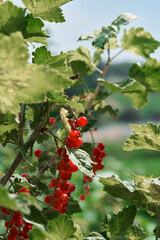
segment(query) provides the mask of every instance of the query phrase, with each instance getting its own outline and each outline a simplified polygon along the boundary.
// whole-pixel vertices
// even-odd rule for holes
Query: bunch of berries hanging
[[[5,225],[7,233],[7,239],[10,240],[22,240],[29,239],[28,233],[32,228],[33,225],[25,221],[20,213],[16,211],[12,212],[8,211],[6,208],[2,207],[1,208],[1,212],[6,215],[7,215],[9,219],[5,221]]]
[[[91,157],[92,161],[96,163],[97,164],[93,165],[92,164],[93,170],[94,176],[98,170],[102,170],[104,168],[104,164],[102,162],[103,158],[106,156],[105,149],[105,145],[103,143],[99,143],[96,148],[93,149],[92,155]],[[85,193],[80,195],[80,200],[83,201],[84,201],[86,197],[85,196],[90,194],[90,189],[89,182],[90,184],[93,180],[93,178],[88,177],[90,176],[84,175],[83,182],[82,193],[85,189]]]
[[[59,172],[58,177],[52,179],[48,186],[50,189],[54,189],[52,194],[45,197],[45,203],[53,206],[54,210],[56,210],[63,214],[66,212],[66,208],[68,204],[68,201],[72,192],[75,191],[75,184],[67,182],[71,179],[73,173],[78,171],[78,167],[70,160],[65,148],[63,147],[62,147],[57,149],[57,154],[60,158],[60,160],[56,165],[56,167]],[[87,123],[87,119],[84,117],[79,117],[77,121],[75,120],[74,122],[71,120],[68,121],[71,127],[71,131],[67,139],[65,139],[63,143],[69,148],[78,148],[80,147],[82,143],[82,139],[80,138],[81,134],[79,130],[77,130],[78,125],[79,126],[84,127]]]

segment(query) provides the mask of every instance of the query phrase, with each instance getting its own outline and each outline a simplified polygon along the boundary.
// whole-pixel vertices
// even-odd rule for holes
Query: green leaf
[[[0,206],[6,207],[8,209],[15,210],[17,211],[19,209],[14,198],[12,197],[13,195],[8,193],[7,190],[0,185],[0,197],[1,195],[0,200]]]
[[[84,173],[92,178],[93,176],[93,171],[92,166],[93,162],[90,157],[88,153],[81,149],[71,149],[73,150],[67,149],[67,153],[72,162],[77,166],[82,173]]]
[[[145,86],[147,91],[152,92],[159,92],[160,90],[160,77],[159,73],[160,69],[160,62],[159,62],[155,59],[150,59],[142,66],[139,64],[133,64],[133,65],[129,72],[130,77],[136,79],[136,81],[140,82],[141,84]]]
[[[25,149],[22,141],[20,138],[19,142],[20,152],[24,160],[31,166],[32,166],[34,165],[30,162],[29,157],[30,156],[26,156],[26,149]]]
[[[20,33],[14,33],[9,37],[5,37],[0,43],[0,63],[1,67],[0,76],[0,96],[1,94],[0,102],[0,111],[4,113],[9,112],[16,115],[19,110],[19,103],[37,103],[45,100],[45,92],[51,92],[49,91],[59,92],[66,88],[70,86],[72,82],[65,75],[61,73],[57,70],[48,68],[44,66],[33,64],[28,64],[28,58],[29,56],[27,47],[23,38]]]
[[[136,92],[132,93],[126,93],[125,96],[126,98],[130,98],[133,106],[134,106],[135,110],[136,108],[137,110],[142,108],[148,104],[149,100],[147,99],[148,95],[148,93],[146,90],[145,92],[137,93]]]
[[[46,1],[40,0],[22,0],[22,1],[27,8],[35,17],[39,17],[50,22],[64,22],[65,20],[62,11],[60,7],[61,6],[68,2],[73,1],[71,0],[58,0],[60,1],[52,0],[44,0]]]
[[[88,119],[87,125],[86,126],[82,128],[82,132],[86,132],[91,128],[97,123],[97,120],[95,119]]]
[[[75,224],[74,223],[74,227],[76,227],[76,232],[69,238],[66,240],[84,240],[84,238],[81,230],[79,225]]]
[[[124,49],[137,55],[139,55],[145,58],[149,58],[151,53],[152,53],[160,46],[160,42],[156,41],[149,32],[144,31],[144,29],[142,28],[131,28],[128,32],[125,30],[124,29],[124,34],[121,40],[122,44],[122,46]]]
[[[18,129],[18,124],[16,123],[12,124],[6,124],[0,125],[0,135],[3,135],[5,133],[9,133],[14,129]]]
[[[60,215],[60,214],[52,220],[49,221],[48,226],[48,231],[42,231],[44,230],[38,228],[31,231],[29,233],[30,240],[37,240],[41,239],[46,240],[66,240],[74,234],[76,230],[72,221],[72,220],[69,219],[67,215]]]
[[[71,101],[68,101],[68,105],[73,109],[74,109],[74,110],[78,116],[80,113],[84,113],[84,108],[82,104],[80,103],[79,102],[79,97],[74,97],[74,99],[73,97]]]
[[[2,38],[7,35],[9,35],[17,31],[21,31],[25,39],[30,42],[36,42],[46,44],[46,35],[44,31],[41,29],[44,27],[44,23],[40,20],[42,19],[35,18],[30,14],[26,14],[26,9],[24,9],[20,7],[18,7],[11,2],[10,1],[6,1],[6,2],[0,4],[0,38]]]
[[[126,236],[126,232],[128,229],[133,223],[134,219],[136,215],[136,208],[134,205],[130,205],[132,206],[126,207],[121,211],[117,214],[113,214],[110,220],[109,221],[106,217],[103,224],[104,229],[105,227],[107,237],[110,238],[112,238],[118,236]]]
[[[138,225],[134,224],[129,228],[128,229],[125,235],[126,235],[129,240],[138,240],[147,239],[145,238],[149,235]]]
[[[113,49],[117,47],[116,43],[117,42],[112,40],[115,39],[116,39],[118,32],[119,34],[120,27],[121,25],[125,25],[134,20],[138,18],[134,15],[129,13],[124,13],[126,14],[119,15],[117,19],[113,21],[111,25],[107,26],[103,26],[101,31],[100,31],[98,35],[93,38],[92,45],[97,48],[103,49],[107,48],[105,49],[113,48]],[[111,41],[109,40],[112,39]],[[111,42],[111,46],[110,44]]]
[[[74,51],[70,52],[72,53],[69,59],[69,62],[73,70],[74,74],[79,73],[80,73],[81,78],[84,74],[91,75],[95,70],[95,69],[92,65],[92,60],[88,49],[84,47],[80,47]]]
[[[148,122],[147,125],[142,125],[130,124],[130,126],[134,132],[134,134],[130,136],[124,144],[123,149],[127,151],[130,151],[140,149],[148,149],[153,150],[160,151],[160,125],[157,126],[157,125],[150,122]]]
[[[117,119],[117,115],[118,109],[116,109],[114,110],[111,105],[107,105],[104,103],[105,104],[101,104],[104,102],[100,102],[102,103],[95,105],[95,109],[99,114],[103,114],[107,112],[108,112],[113,119]]]
[[[114,93],[115,92],[121,93],[134,92],[143,92],[145,89],[146,88],[134,79],[130,78],[128,79],[127,79],[117,83],[111,83],[106,81],[102,79],[98,79],[99,82],[101,82],[101,84],[107,88],[112,92]]]
[[[33,206],[32,205],[30,209],[31,211],[29,215],[25,215],[25,218],[29,221],[35,222],[33,224],[37,226],[36,224],[38,223],[39,224],[47,226],[45,225],[47,225],[47,221],[43,214],[43,212],[42,212]]]
[[[157,215],[160,213],[160,201],[158,193],[160,190],[160,182],[159,178],[155,178],[140,176],[139,177],[133,176],[134,180],[130,181],[121,181],[119,177],[114,175],[113,176],[105,178],[100,178],[100,182],[104,185],[104,190],[106,191],[113,196],[117,198],[120,198],[129,202],[139,207],[141,207],[152,212]]]
[[[74,199],[71,197],[68,202],[66,213],[67,215],[71,215],[75,213],[79,213],[82,212],[81,208],[78,201]]]
[[[45,65],[49,65],[50,67],[59,71],[63,73],[67,74],[68,77],[72,75],[74,73],[71,70],[70,66],[69,68],[69,58],[70,54],[68,53],[60,53],[60,55],[58,55],[52,56],[50,51],[48,51],[46,47],[42,46],[39,49],[38,47],[34,53],[33,51],[33,57],[34,55],[33,62],[34,63],[39,65],[41,64]]]
[[[86,239],[85,237],[84,240],[105,240],[105,238],[100,234],[96,232],[91,232]]]
[[[0,187],[0,197],[1,195],[0,202],[0,206],[6,207],[8,209],[16,211],[20,211],[25,214],[30,214],[30,206],[34,206],[39,209],[41,210],[41,208],[37,202],[35,198],[29,195],[24,193],[14,194],[9,194],[6,189],[1,186]]]
[[[18,140],[19,136],[18,124],[17,123],[9,124],[5,123],[7,124],[5,125],[6,124],[0,125],[0,141],[3,147],[5,147],[7,143],[10,143],[11,142],[16,144],[17,145],[19,144]]]
[[[112,24],[118,27],[120,27],[122,25],[126,25],[130,23],[132,21],[136,20],[138,17],[130,13],[126,13],[119,15],[116,20],[113,21]]]
[[[118,39],[115,37],[113,37],[109,39],[108,43],[104,45],[104,48],[108,50],[109,49],[116,49],[118,47],[117,43]]]
[[[101,49],[96,49],[95,53],[94,51],[93,59],[93,63],[96,65],[98,65],[101,60],[102,60],[101,55],[104,51]]]

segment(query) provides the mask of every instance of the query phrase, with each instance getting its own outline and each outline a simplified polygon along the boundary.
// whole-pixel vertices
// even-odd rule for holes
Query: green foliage
[[[151,35],[149,32],[144,31],[144,29],[142,28],[131,28],[128,32],[125,30],[124,29],[124,34],[121,40],[122,43],[122,47],[126,50],[130,52],[132,52],[145,58],[149,58],[151,53],[152,53],[160,46],[160,42],[156,41]]]
[[[0,110],[4,113],[9,111],[15,115],[19,110],[19,102],[30,103],[44,101],[45,97],[44,93],[52,90],[57,92],[62,90],[68,86],[70,86],[71,82],[65,75],[61,73],[57,70],[47,68],[43,66],[32,65],[27,62],[29,56],[26,44],[20,33],[15,33],[8,37],[4,38],[0,43],[0,57],[1,71],[0,86],[1,84],[0,92],[1,96],[0,103]],[[27,90],[30,89],[30,91]]]
[[[0,39],[1,39],[6,36],[8,36],[12,33],[16,32],[17,31],[21,31],[23,35],[24,39],[25,39],[30,42],[36,42],[46,44],[46,33],[41,29],[45,26],[41,19],[33,17],[31,13],[26,15],[26,9],[21,8],[14,5],[13,4],[12,2],[8,1],[3,3],[0,6]]]
[[[133,65],[129,72],[130,77],[133,78],[140,83],[146,87],[147,92],[159,92],[160,90],[160,78],[159,74],[160,68],[160,62],[159,62],[155,59],[150,59],[142,66],[138,64],[133,64]]]
[[[114,175],[113,176],[105,178],[100,178],[100,182],[104,185],[104,190],[106,191],[113,196],[117,198],[120,198],[129,202],[130,202],[138,207],[140,207],[145,208],[145,209],[150,211],[155,214],[159,213],[160,209],[160,203],[158,195],[158,193],[160,190],[160,182],[159,178],[155,178],[143,176],[134,175],[132,176],[134,180],[135,181],[121,181],[119,177]]]
[[[160,178],[133,175],[133,181],[122,181],[117,177],[100,178],[100,182],[104,185],[104,189],[113,196],[135,204],[125,208],[117,214],[113,214],[110,218],[106,216],[103,225],[105,231],[101,233],[91,232],[88,237],[84,237],[80,227],[73,222],[70,215],[82,212],[79,202],[68,194],[66,203],[62,200],[65,195],[60,194],[61,198],[57,198],[58,181],[61,176],[58,166],[64,170],[69,169],[71,162],[67,163],[70,159],[79,169],[83,174],[91,178],[82,180],[82,193],[89,194],[89,184],[94,176],[94,170],[93,165],[98,163],[92,161],[93,154],[96,161],[101,161],[101,156],[105,155],[103,151],[93,150],[95,145],[94,138],[92,143],[83,143],[80,149],[66,148],[66,142],[70,132],[76,128],[83,133],[91,130],[97,123],[97,118],[104,113],[109,113],[113,118],[117,118],[117,110],[103,100],[114,93],[121,93],[131,100],[135,108],[143,108],[148,102],[147,96],[151,92],[160,92],[160,63],[155,59],[151,59],[150,55],[159,47],[160,43],[153,38],[150,33],[145,32],[143,28],[132,29],[124,32],[121,48],[141,56],[147,59],[146,63],[142,66],[134,64],[129,72],[129,78],[119,82],[113,83],[103,79],[111,62],[119,53],[112,57],[110,49],[118,48],[117,37],[121,27],[136,19],[135,15],[127,13],[121,15],[108,26],[103,26],[101,31],[97,30],[91,35],[80,37],[80,40],[90,40],[95,50],[93,57],[91,57],[89,50],[83,47],[66,53],[62,52],[58,55],[54,55],[44,46],[35,49],[33,53],[32,65],[28,62],[29,56],[28,42],[34,42],[46,45],[46,34],[43,30],[45,20],[52,22],[65,22],[64,16],[60,7],[71,0],[22,0],[27,9],[20,8],[14,5],[10,1],[0,2],[0,116],[1,120],[0,131],[0,141],[3,147],[8,143],[15,144],[18,154],[6,173],[0,170],[0,174],[2,178],[0,188],[0,206],[6,207],[12,215],[13,211],[19,211],[24,220],[34,225],[29,234],[29,239],[40,240],[137,240],[146,238],[146,233],[138,226],[133,223],[136,215],[136,207],[141,207],[159,216],[160,208],[159,194]],[[145,148],[160,151],[159,131],[160,127],[151,123],[140,125],[131,124],[134,134],[128,138],[124,145],[124,149],[128,151]],[[93,74],[96,70],[99,75],[97,88],[89,90],[84,76]],[[68,120],[73,121],[78,119],[82,114],[88,118],[88,124],[84,127],[70,126]],[[106,49],[108,53],[108,59],[103,69],[99,69],[101,58]],[[58,158],[56,151],[62,145],[67,152],[68,156]],[[27,178],[23,177],[15,171],[23,159],[28,162],[23,162],[20,167],[20,172],[27,172]],[[44,195],[52,195],[52,201],[49,207]],[[55,188],[51,190],[51,184],[53,178],[58,178]],[[60,212],[66,211],[66,215],[57,213],[55,203],[59,204]],[[21,187],[29,189],[29,194],[18,192]],[[35,149],[43,150],[40,157],[33,154]],[[1,218],[5,221],[8,217],[3,214]],[[78,137],[78,133],[74,132],[73,137]],[[98,167],[103,168],[101,162]],[[85,85],[85,90],[81,85]],[[8,236],[4,235],[3,239]]]
[[[94,66],[92,64],[92,60],[88,49],[84,47],[80,47],[74,51],[70,52],[72,53],[69,59],[70,64],[73,70],[74,74],[79,73],[81,77],[85,75],[85,74],[89,75],[93,73],[95,70]]]
[[[127,151],[130,151],[138,149],[148,149],[153,150],[160,151],[160,125],[157,126],[157,125],[150,122],[146,125],[142,125],[130,124],[130,126],[134,132],[134,134],[130,136],[124,144],[123,149]]]
[[[69,66],[69,58],[70,54],[68,53],[60,53],[60,55],[52,56],[50,51],[48,51],[46,47],[42,46],[42,47],[36,49],[35,53],[34,51],[33,54],[34,58],[33,59],[33,63],[40,65],[40,64],[47,65],[52,68],[57,70],[63,73],[65,73],[66,76],[70,77],[73,73],[70,67]]]
[[[70,0],[62,0],[58,1],[54,0],[45,0],[47,1],[39,0],[22,0],[25,5],[28,9],[35,17],[39,17],[50,22],[64,22],[65,20],[64,16],[63,15],[62,11],[60,7],[61,6],[68,2],[72,1]]]
[[[78,201],[74,199],[71,197],[68,202],[66,214],[71,215],[76,213],[80,213],[82,211]]]
[[[116,38],[118,33],[119,33],[120,27],[122,25],[126,25],[137,18],[136,16],[130,13],[124,13],[117,17],[117,19],[112,22],[111,25],[107,26],[103,26],[101,31],[97,32],[94,33],[94,35],[82,36],[78,39],[81,40],[90,40],[92,41],[92,45],[97,48],[100,49],[110,48],[109,44],[110,45],[111,44],[111,48],[115,49],[117,40]],[[111,39],[111,42],[110,41]]]
[[[134,79],[130,78],[131,79],[127,79],[117,83],[111,83],[101,79],[98,79],[98,81],[102,83],[104,86],[110,90],[110,92],[117,93],[115,92],[120,93],[137,92],[143,92],[145,89],[146,88]]]
[[[48,226],[48,230],[46,231],[41,230],[43,229],[37,228],[36,228],[29,232],[30,239],[33,240],[43,239],[46,240],[66,240],[74,234],[76,230],[73,223],[71,219],[69,219],[67,215],[60,215],[60,214],[52,220],[49,221]]]
[[[119,214],[113,214],[111,218],[110,219],[107,215],[104,220],[103,225],[104,229],[106,230],[106,234],[109,239],[117,239],[121,238],[126,237],[126,239],[131,240],[145,239],[147,235],[141,228],[133,223],[134,219],[136,215],[136,209],[134,205],[130,205],[132,206],[126,207],[121,211],[117,213]]]
[[[92,178],[93,174],[92,165],[90,164],[94,164],[94,163],[91,159],[88,153],[81,149],[72,149],[74,150],[67,149],[67,153],[72,162],[77,166],[82,173],[84,173]]]
[[[96,232],[91,232],[86,239],[85,237],[84,240],[105,240],[105,238],[100,234]]]

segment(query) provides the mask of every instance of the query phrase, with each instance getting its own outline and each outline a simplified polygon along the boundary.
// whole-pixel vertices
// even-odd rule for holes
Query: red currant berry
[[[9,215],[10,214],[8,210],[6,208],[2,207],[1,208],[1,212],[6,215]]]
[[[28,177],[27,179],[28,174],[26,173],[24,173],[20,176],[25,177],[28,181]]]
[[[51,189],[52,187],[51,183],[48,183],[48,188]]]
[[[70,132],[69,135],[69,139],[73,141],[80,137],[80,131],[76,130],[74,130]]]
[[[80,195],[80,200],[83,201],[85,201],[85,195],[83,194]]]
[[[104,158],[106,155],[107,154],[103,151],[101,151],[99,155],[99,157]]]
[[[73,142],[73,140],[69,138],[67,140],[66,146],[69,148],[73,148],[74,147]]]
[[[59,201],[58,201],[54,203],[53,206],[54,209],[60,211],[63,207],[63,203]]]
[[[57,190],[55,191],[54,200],[56,199],[57,201],[59,199],[61,194],[63,194],[63,192],[61,190]]]
[[[23,187],[19,189],[18,193],[24,193],[29,194],[29,190],[27,188]]]
[[[57,178],[54,178],[51,180],[51,186],[52,186],[52,188],[55,188],[55,186],[58,188],[59,188],[59,184],[61,183],[60,179],[58,180],[58,183],[57,183]],[[57,185],[56,184],[57,184]]]
[[[63,182],[61,182],[60,186],[60,190],[64,193],[68,193],[70,190],[70,183],[69,183],[65,181]]]
[[[12,219],[11,221],[8,220],[4,222],[6,223],[4,224],[6,228],[12,228],[13,224],[13,223]]]
[[[12,227],[14,228],[11,228],[10,233],[12,236],[17,236],[18,233],[18,229],[16,227]]]
[[[42,153],[42,150],[38,149],[36,149],[34,153],[35,157],[40,158],[40,154]]]
[[[97,146],[100,150],[104,150],[105,149],[105,145],[103,143],[99,143]]]
[[[45,203],[48,205],[50,205],[52,201],[52,196],[51,195],[47,195],[45,198]]]
[[[72,173],[71,172],[67,170],[67,171],[62,170],[60,173],[60,179],[61,177],[62,181],[66,181],[70,179],[72,175]]]
[[[9,234],[7,237],[8,240],[16,240],[17,238],[17,236],[13,236]]]
[[[66,211],[66,207],[63,206],[63,207],[60,211],[61,214],[64,214]]]
[[[69,182],[70,188],[69,192],[70,190],[70,192],[74,192],[76,188],[75,185],[76,184],[70,183]]]
[[[88,122],[86,117],[82,116],[78,118],[77,122],[80,127],[83,127],[87,125],[87,121]]]
[[[69,163],[70,167],[70,171],[73,172],[77,172],[79,170],[77,166],[74,164],[73,163],[70,159]]]
[[[74,143],[74,148],[79,148],[82,144],[82,140],[79,136],[79,139],[78,137]]]
[[[23,221],[20,219],[21,220],[14,221],[15,226],[19,228],[20,227],[23,225]]]
[[[59,196],[59,200],[64,203],[68,201],[68,195],[64,193],[63,193]]]
[[[93,154],[94,156],[98,156],[100,151],[101,151],[100,148],[94,148],[93,150]]]
[[[56,121],[57,120],[53,117],[50,117],[49,122],[50,122],[50,126],[52,126]]]
[[[90,184],[93,180],[93,178],[89,177],[88,176],[88,181]]]

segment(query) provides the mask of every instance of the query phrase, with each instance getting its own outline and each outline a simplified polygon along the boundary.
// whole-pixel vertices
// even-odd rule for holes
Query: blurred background
[[[126,30],[132,27],[143,27],[145,31],[149,31],[155,39],[160,41],[160,31],[159,27],[160,17],[159,13],[160,5],[160,0],[136,0],[132,1],[124,0],[120,1],[116,0],[75,0],[70,2],[62,7],[66,22],[57,24],[45,22],[45,28],[51,36],[48,40],[48,48],[54,54],[58,54],[62,51],[65,52],[69,50],[73,50],[80,46],[87,47],[93,55],[93,50],[90,43],[85,41],[81,42],[76,41],[80,35],[92,34],[94,30],[99,29],[104,25],[108,25],[121,14],[128,12],[138,16],[138,19],[126,26]],[[123,180],[129,180],[132,173],[158,177],[160,176],[160,158],[158,153],[153,151],[141,150],[130,152],[126,152],[122,149],[124,141],[132,134],[128,123],[144,124],[150,121],[158,123],[160,118],[159,103],[160,93],[155,93],[150,95],[149,100],[149,104],[141,110],[138,111],[133,108],[130,100],[125,98],[122,94],[116,94],[106,99],[107,103],[119,110],[117,120],[113,120],[109,115],[103,114],[98,121],[97,130],[93,132],[94,137],[96,142],[104,142],[106,145],[106,157],[104,160],[105,168],[98,175],[106,177],[115,174],[119,175]],[[81,203],[82,212],[73,215],[75,222],[81,225],[83,231],[86,235],[91,231],[101,231],[100,224],[104,217],[104,213],[111,214],[120,210],[126,203],[120,200],[115,199],[103,192],[102,187],[98,182],[98,177],[95,177],[94,181],[91,185],[91,195],[86,197],[86,201]],[[113,61],[106,76],[111,82],[120,81],[127,78],[129,70],[133,62],[137,62],[144,63],[144,58],[124,52]],[[151,234],[156,224],[156,219],[140,209],[136,222],[140,224],[149,233]],[[4,170],[9,166],[15,153],[13,148],[8,147],[5,149],[1,148],[1,169]],[[95,88],[98,75],[95,73],[90,77],[85,78],[86,83],[89,88]],[[72,178],[78,185],[82,180],[82,174],[76,175]],[[103,69],[107,55],[104,54],[101,62],[99,68]],[[160,48],[151,56],[160,60]],[[84,135],[84,141],[91,141],[91,137],[88,133]],[[19,6],[24,6],[20,0],[12,1]],[[80,197],[78,188],[75,194],[77,199]],[[119,35],[119,40],[123,34],[123,27]],[[111,56],[115,55],[116,51],[112,50]],[[148,240],[154,239],[156,237],[147,237]],[[30,45],[30,52],[34,47]]]

